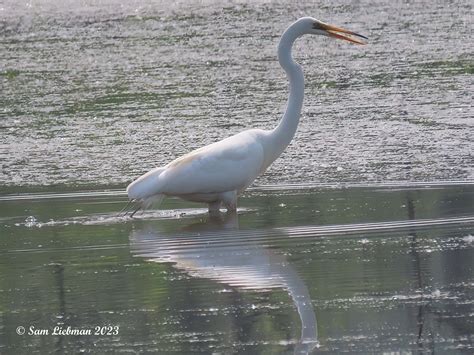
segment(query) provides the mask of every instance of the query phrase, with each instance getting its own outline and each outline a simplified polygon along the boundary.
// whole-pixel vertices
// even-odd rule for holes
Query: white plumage
[[[248,130],[191,152],[175,160],[163,167],[156,168],[138,178],[127,187],[127,193],[130,200],[138,203],[138,207],[131,216],[139,209],[148,207],[154,200],[160,200],[165,196],[175,196],[192,201],[208,203],[210,212],[217,211],[223,203],[229,211],[235,211],[237,206],[237,197],[243,191],[280,155],[291,141],[298,125],[304,94],[304,77],[301,67],[293,61],[291,54],[292,45],[297,38],[305,34],[313,34],[333,37],[364,45],[363,41],[342,34],[343,33],[365,38],[359,34],[326,24],[313,18],[305,17],[292,24],[282,35],[278,48],[278,57],[280,64],[287,74],[290,84],[290,92],[285,114],[275,129],[266,131],[258,129]]]

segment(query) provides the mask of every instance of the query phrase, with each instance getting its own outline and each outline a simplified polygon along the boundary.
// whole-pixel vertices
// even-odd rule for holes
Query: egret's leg
[[[229,192],[222,193],[221,196],[222,201],[224,204],[228,212],[236,212],[237,208],[237,192],[235,191],[227,191]]]
[[[236,203],[229,203],[231,204],[226,204],[226,206],[227,212],[236,213],[237,211],[237,207]]]
[[[119,212],[117,216],[120,217],[122,216],[122,213],[124,213],[123,216],[126,216],[130,208],[136,200],[132,199],[130,200],[129,200],[124,208]]]
[[[209,214],[218,214],[220,212],[221,202],[222,201],[215,201],[208,204],[209,207],[208,212],[209,210]]]
[[[130,214],[130,218],[132,218],[135,214],[137,212],[142,208],[141,204],[138,204],[137,208]]]

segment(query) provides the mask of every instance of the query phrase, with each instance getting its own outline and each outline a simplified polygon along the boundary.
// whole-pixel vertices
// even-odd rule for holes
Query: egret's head
[[[359,44],[366,44],[366,42],[360,39],[367,40],[367,37],[351,31],[342,28],[327,24],[323,22],[313,18],[309,17],[305,17],[300,19],[295,23],[298,27],[301,32],[309,34],[322,35],[344,40],[354,43]]]

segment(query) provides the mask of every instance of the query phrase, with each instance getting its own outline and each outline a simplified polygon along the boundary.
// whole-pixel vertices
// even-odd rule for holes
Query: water
[[[388,351],[453,353],[473,350],[474,220],[472,213],[474,185],[464,184],[447,186],[434,184],[426,186],[289,187],[251,189],[242,199],[238,215],[209,217],[202,206],[168,198],[160,209],[143,212],[132,220],[116,215],[126,200],[121,192],[8,195],[1,198],[1,315],[2,353],[16,353],[20,347],[32,352],[157,352],[228,352],[294,353],[354,351],[363,353]],[[18,326],[52,330],[56,326],[73,329],[92,329],[97,326],[119,327],[117,335],[59,336],[14,334]]]
[[[1,158],[0,183],[10,191],[18,191],[17,186],[72,186],[76,188],[121,187],[151,168],[164,164],[186,152],[248,128],[272,128],[283,112],[287,96],[287,80],[276,59],[276,47],[282,31],[296,18],[308,14],[369,36],[370,45],[360,46],[312,36],[300,39],[293,52],[306,73],[306,93],[301,124],[293,143],[268,172],[258,180],[258,184],[406,181],[472,180],[473,73],[472,32],[472,4],[469,0],[447,3],[386,1],[345,3],[329,2],[317,6],[312,2],[236,2],[232,4],[216,1],[170,3],[159,1],[58,1],[44,0],[28,2],[6,0],[0,7],[0,72]]]
[[[474,239],[472,145],[472,4],[468,2],[323,2],[237,2],[89,1],[5,1],[0,4],[0,353],[138,353],[359,353],[473,353]],[[303,117],[296,136],[289,148],[240,200],[238,214],[209,217],[204,206],[167,198],[159,209],[148,210],[131,219],[116,215],[127,202],[123,187],[138,175],[193,149],[251,127],[273,128],[283,111],[287,95],[287,81],[277,62],[275,50],[281,32],[291,21],[306,14],[359,32],[371,38],[368,46],[356,46],[320,38],[301,38],[293,53],[307,74]],[[92,331],[84,335],[51,335],[55,327],[60,331]],[[51,334],[30,335],[34,330]]]

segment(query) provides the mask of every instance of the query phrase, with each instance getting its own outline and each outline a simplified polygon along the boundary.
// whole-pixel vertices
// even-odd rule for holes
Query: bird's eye
[[[313,25],[313,27],[311,28],[316,29],[324,29],[320,26],[322,25],[318,22],[314,22]]]

